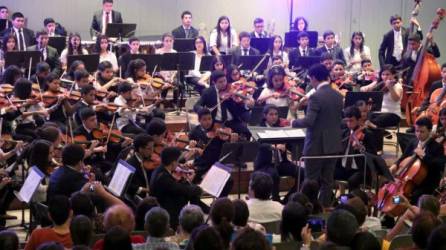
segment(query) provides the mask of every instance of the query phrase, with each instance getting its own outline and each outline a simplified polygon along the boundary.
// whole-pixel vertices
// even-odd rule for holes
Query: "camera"
[[[394,205],[395,203],[396,205],[400,204],[401,200],[401,197],[399,196],[393,196],[392,200]]]

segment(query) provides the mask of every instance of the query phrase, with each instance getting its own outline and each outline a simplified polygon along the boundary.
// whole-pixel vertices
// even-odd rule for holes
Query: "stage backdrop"
[[[255,17],[263,17],[267,23],[274,20],[276,34],[283,34],[289,27],[290,0],[115,0],[115,9],[121,11],[125,23],[138,23],[137,36],[150,35],[157,35],[170,31],[180,24],[180,13],[184,10],[190,10],[193,14],[193,23],[195,27],[204,26],[208,35],[216,23],[220,15],[228,15],[232,25],[238,32],[252,30],[252,22]],[[406,0],[294,0],[294,16],[304,16],[310,21],[310,30],[318,30],[321,34],[324,30],[331,29],[341,37],[341,43],[344,48],[349,45],[351,32],[359,30],[366,34],[366,43],[372,50],[373,62],[377,65],[378,48],[384,33],[390,29],[389,22],[389,15],[400,14],[403,18],[406,26],[414,1]],[[34,30],[42,29],[44,17],[53,17],[70,31],[80,32],[84,39],[90,39],[89,30],[93,12],[101,7],[102,0],[41,0],[37,1],[21,0],[3,0],[1,5],[9,6],[11,13],[18,10],[22,11],[28,20],[28,27]],[[435,12],[438,7],[446,8],[446,2],[442,0],[424,0],[419,18],[424,32],[428,29]],[[442,23],[439,30],[435,34],[435,39],[439,44],[442,55],[439,61],[441,63],[446,62],[446,23]]]

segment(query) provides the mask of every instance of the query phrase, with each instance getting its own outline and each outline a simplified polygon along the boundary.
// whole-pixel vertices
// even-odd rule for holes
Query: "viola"
[[[147,74],[137,82],[140,86],[145,88],[150,87],[157,89],[161,89],[165,84],[164,80],[162,78],[158,77],[153,77],[148,74]]]
[[[223,128],[220,123],[214,123],[214,124],[211,130],[206,134],[208,138],[212,139],[216,138],[220,138],[221,140],[226,141],[230,140],[232,135],[232,129],[227,127]]]
[[[121,140],[128,139],[128,138],[122,135],[121,131],[117,130],[111,130],[103,127],[103,128],[94,129],[92,132],[92,134],[95,139],[103,142],[109,139],[109,141],[115,143],[119,143]],[[109,134],[111,136],[108,138]]]

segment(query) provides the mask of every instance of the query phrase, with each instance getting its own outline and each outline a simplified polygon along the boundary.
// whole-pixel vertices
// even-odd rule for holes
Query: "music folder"
[[[173,49],[177,51],[178,52],[190,52],[195,50],[195,39],[182,38],[178,38],[174,40]]]
[[[136,27],[138,25],[131,23],[108,23],[106,29],[106,34],[108,37],[115,38],[126,38],[130,37],[135,33]]]
[[[229,179],[231,175],[231,169],[227,167],[223,164],[219,162],[216,162],[207,172],[199,186],[207,193],[213,196],[214,197],[219,197],[224,187]]]
[[[203,56],[201,60],[200,69],[198,69],[202,72],[207,71],[212,71],[213,66],[212,63],[214,59],[217,56],[213,56],[209,55],[210,56]],[[232,55],[222,55],[219,57],[221,57],[226,67],[227,67],[231,64],[232,60]]]
[[[130,181],[132,176],[135,172],[135,168],[126,162],[122,160],[119,160],[119,161],[116,168],[112,178],[108,186],[107,185],[107,190],[111,192],[113,194],[118,197],[121,197],[125,192],[127,186]]]
[[[67,42],[67,37],[63,36],[57,36],[55,37],[49,37],[48,45],[56,49],[59,54],[60,55],[62,51],[66,48]]]
[[[31,68],[34,68],[37,64],[37,63],[41,61],[41,55],[42,55],[40,51],[7,51],[5,55],[5,67],[7,67],[11,65],[15,65],[19,67],[19,68],[23,68],[27,69],[29,68],[29,64],[31,61]]]
[[[274,38],[258,38],[252,37],[250,40],[250,46],[259,50],[260,54],[265,54],[270,48],[271,47],[272,49]]]
[[[29,169],[27,178],[26,178],[24,183],[19,192],[14,191],[14,195],[21,201],[27,203],[29,203],[44,177],[45,177],[45,174],[39,169],[35,166],[33,166]]]
[[[298,34],[301,32],[297,31],[291,31],[285,33],[285,43],[284,47],[290,48],[289,47],[295,48],[298,47],[298,38],[297,40]],[[316,48],[318,44],[318,32],[316,31],[306,31],[307,34],[308,32],[309,40],[309,47],[314,48]]]

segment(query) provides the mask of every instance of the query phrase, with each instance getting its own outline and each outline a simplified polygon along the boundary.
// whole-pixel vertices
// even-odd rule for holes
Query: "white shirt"
[[[398,62],[399,61],[400,61],[402,57],[403,47],[403,41],[401,31],[402,30],[398,31],[393,30],[394,36],[394,47],[392,56],[396,58]]]
[[[384,92],[382,107],[381,111],[383,112],[387,112],[396,114],[401,117],[402,116],[401,111],[401,102],[403,89],[401,83],[397,82],[399,83],[395,83],[394,88],[396,92],[400,94],[400,99],[396,101],[393,100],[389,91],[388,90],[385,94]]]
[[[118,71],[119,69],[116,54],[110,51],[106,51],[108,52],[105,54],[100,54],[99,62],[108,61],[112,64],[113,68],[113,71]]]
[[[308,55],[309,53],[309,47],[308,46],[305,48],[303,48],[299,46],[298,48],[299,48],[300,55],[303,56],[304,56]],[[304,54],[304,49],[305,51],[305,55]]]
[[[201,62],[203,56],[206,56],[204,55],[198,55],[195,51],[195,56],[194,69],[190,71],[189,70],[189,75],[200,78],[205,75],[209,75],[212,73],[208,71],[202,73],[200,70]]]
[[[136,112],[132,112],[131,110],[122,108],[119,108],[117,111],[119,115],[117,119],[116,118],[116,123],[119,130],[122,130],[123,128],[124,127],[130,123],[129,121],[136,121]],[[116,97],[114,101],[115,104],[122,106],[127,106],[127,102],[121,95],[117,97]]]
[[[247,202],[248,207],[249,211],[249,221],[254,222],[261,223],[265,223],[277,221],[281,221],[281,218],[283,207],[281,203],[275,201],[269,200],[261,200],[253,198],[250,198]]]
[[[236,29],[231,28],[230,33],[231,31],[231,45],[229,48],[228,43],[228,36],[223,33],[220,34],[221,40],[220,47],[216,49],[218,49],[221,52],[228,54],[230,48],[237,46],[238,46],[239,43],[237,34],[235,30]],[[216,29],[215,29],[211,32],[209,42],[210,47],[217,46],[217,36],[218,34]]]
[[[68,52],[68,48],[65,48],[61,53],[60,59],[62,63],[62,64],[66,65],[67,63]],[[87,56],[88,52],[86,49],[82,48],[82,54]]]
[[[287,97],[283,97],[275,98],[272,97],[265,100],[265,104],[273,104],[279,107],[285,107],[289,106],[288,98]],[[274,89],[266,88],[264,88],[258,98],[264,98],[264,97],[272,95],[275,91]]]
[[[370,59],[371,61],[371,55],[370,48],[366,46],[364,46],[362,54],[359,49],[354,49],[353,57],[350,53],[350,49],[351,47],[344,49],[344,56],[346,60],[347,64],[347,68],[350,73],[358,73],[362,71],[361,65],[361,61],[365,59]],[[351,62],[356,61],[355,64]]]

